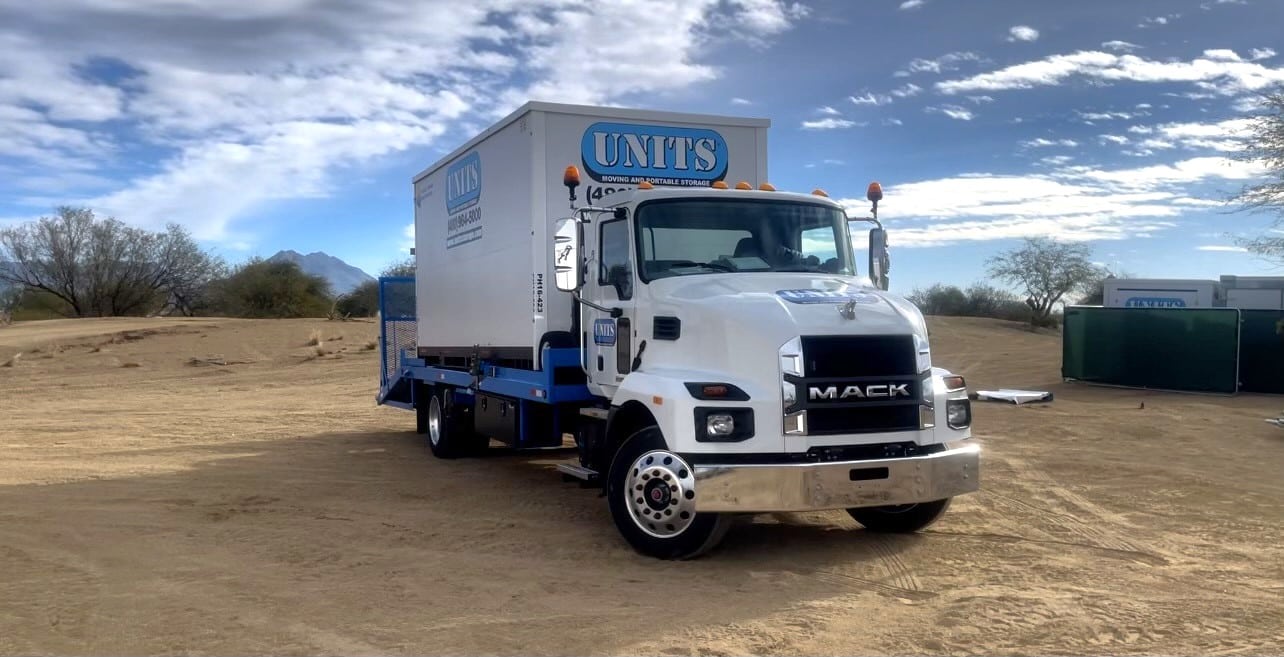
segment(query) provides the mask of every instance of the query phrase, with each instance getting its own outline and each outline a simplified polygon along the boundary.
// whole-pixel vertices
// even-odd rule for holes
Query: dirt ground
[[[453,462],[435,461],[415,434],[409,412],[376,406],[375,323],[192,319],[35,322],[0,328],[0,365],[23,352],[0,376],[0,651],[9,654],[836,654],[1279,654],[1284,642],[1284,432],[1261,421],[1284,408],[1284,399],[1261,396],[1226,398],[1084,387],[1059,383],[1059,338],[985,320],[933,320],[934,360],[968,376],[970,387],[1036,387],[1056,393],[1051,405],[976,405],[975,429],[983,448],[982,492],[959,498],[944,519],[919,536],[868,535],[841,512],[760,517],[732,530],[720,550],[700,561],[673,563],[636,556],[617,536],[602,499],[555,476],[551,467],[569,454],[505,455]],[[324,355],[306,343],[319,329]]]

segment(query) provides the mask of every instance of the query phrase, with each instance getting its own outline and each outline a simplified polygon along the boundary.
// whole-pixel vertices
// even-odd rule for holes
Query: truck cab
[[[879,225],[870,231],[870,278],[859,274],[850,235],[852,222],[842,206],[820,193],[803,194],[725,185],[690,189],[644,185],[614,194],[558,223],[551,246],[558,290],[574,294],[581,363],[590,391],[604,403],[583,410],[577,441],[582,471],[600,473],[617,527],[639,551],[666,558],[695,556],[715,544],[735,514],[844,509],[869,530],[917,531],[939,518],[954,496],[978,489],[979,450],[971,441],[971,411],[963,378],[933,366],[925,319],[913,304],[887,292],[885,234]],[[570,167],[565,180],[573,195],[578,176]]]

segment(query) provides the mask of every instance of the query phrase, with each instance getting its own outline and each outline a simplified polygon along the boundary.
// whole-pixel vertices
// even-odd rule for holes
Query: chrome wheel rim
[[[622,492],[630,516],[640,531],[657,538],[672,538],[681,534],[689,528],[695,517],[695,479],[691,468],[677,455],[661,450],[646,452],[633,462],[625,479],[625,486]]]
[[[429,402],[428,417],[428,432],[430,441],[434,446],[438,445],[441,439],[442,421],[442,413],[438,396],[433,396]]]

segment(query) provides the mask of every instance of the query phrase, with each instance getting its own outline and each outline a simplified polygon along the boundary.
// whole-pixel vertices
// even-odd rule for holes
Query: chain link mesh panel
[[[415,284],[413,278],[405,277],[381,278],[379,282],[380,315],[381,329],[380,333],[382,366],[381,375],[381,387],[386,388],[394,381],[402,358],[416,356],[417,324],[415,309]]]

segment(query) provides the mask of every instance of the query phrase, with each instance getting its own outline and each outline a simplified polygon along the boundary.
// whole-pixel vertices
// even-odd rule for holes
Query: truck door
[[[619,384],[630,371],[635,351],[633,336],[635,270],[633,262],[632,235],[629,219],[611,219],[597,224],[596,268],[590,268],[585,287],[591,300],[604,307],[621,309],[620,316],[612,318],[611,313],[585,307],[586,313],[592,317],[592,339],[588,344],[588,366],[590,381],[600,387],[602,396],[612,397]]]

